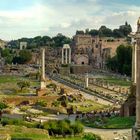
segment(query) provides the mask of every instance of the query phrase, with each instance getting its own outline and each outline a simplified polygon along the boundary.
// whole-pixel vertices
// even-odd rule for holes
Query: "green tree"
[[[101,26],[99,30],[99,36],[102,37],[112,37],[112,30],[108,28],[105,26]]]
[[[9,49],[5,48],[7,49],[1,50],[1,55],[2,57],[6,57],[10,55],[10,49]]]
[[[99,33],[99,31],[95,29],[91,29],[89,32],[90,35],[93,36],[97,36]]]
[[[8,107],[5,103],[1,102],[0,103],[0,110],[2,110]]]
[[[56,47],[63,47],[64,44],[70,44],[71,43],[71,39],[59,33],[58,35],[52,38],[53,42],[54,42],[53,46]]]
[[[13,59],[13,63],[24,64],[29,63],[27,62],[31,61],[32,57],[32,55],[30,51],[26,50],[22,50],[19,52],[19,56],[15,56]]]
[[[84,35],[85,34],[83,30],[77,30],[76,33],[76,35]]]
[[[127,46],[121,45],[117,48],[116,53],[116,55],[114,57],[110,58],[107,60],[107,64],[106,64],[109,69],[113,71],[118,72],[122,74],[125,74],[130,76],[131,75],[132,61],[132,48],[131,46]]]
[[[14,55],[15,55],[13,51],[10,49],[6,49],[8,48],[4,49],[5,50],[1,49],[0,52],[1,50],[1,55],[5,60],[6,65],[7,64],[11,64],[13,60]]]
[[[113,32],[113,36],[116,38],[120,38],[124,37],[124,34],[118,29],[114,29]]]
[[[22,92],[23,88],[29,88],[30,86],[30,82],[28,81],[19,81],[17,84],[21,90]]]
[[[128,33],[129,35],[131,31],[132,33],[132,30],[131,25],[126,22],[125,21],[125,25],[121,25],[119,28],[119,29],[123,34],[125,37],[128,36]]]

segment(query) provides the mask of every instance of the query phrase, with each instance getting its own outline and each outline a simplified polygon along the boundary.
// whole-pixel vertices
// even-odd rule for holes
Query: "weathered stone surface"
[[[0,140],[11,140],[11,136],[8,134],[0,134]]]
[[[36,92],[37,96],[45,96],[47,94],[47,90],[45,89],[37,89]]]

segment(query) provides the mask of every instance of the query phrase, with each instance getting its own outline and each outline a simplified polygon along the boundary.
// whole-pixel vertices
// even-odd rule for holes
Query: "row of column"
[[[62,64],[71,64],[71,49],[69,45],[68,44],[64,44],[63,48],[62,49]]]

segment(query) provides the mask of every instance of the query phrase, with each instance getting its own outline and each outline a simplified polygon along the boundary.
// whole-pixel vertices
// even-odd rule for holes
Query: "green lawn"
[[[132,128],[133,125],[134,127],[135,121],[135,117],[113,117],[111,118],[107,118],[103,120],[99,119],[94,120],[92,119],[88,120],[84,119],[86,120],[82,120],[83,124],[86,126],[96,128],[100,128],[115,129],[121,129]],[[98,126],[97,124],[98,121]]]
[[[5,75],[4,76],[0,76],[0,83],[14,83],[22,79],[26,79],[23,77],[13,76]]]

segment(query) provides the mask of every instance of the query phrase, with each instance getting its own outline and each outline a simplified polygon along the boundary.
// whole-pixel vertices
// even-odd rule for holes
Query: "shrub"
[[[23,88],[29,88],[30,86],[30,82],[28,81],[19,81],[17,84],[21,90],[22,92]]]
[[[52,104],[52,106],[59,107],[61,103],[60,101],[54,101]]]
[[[59,134],[62,134],[64,136],[68,134],[69,135],[73,134],[72,133],[72,131],[70,127],[70,122],[69,122],[65,120],[61,120],[63,121],[58,121],[58,125],[59,129],[58,128]]]
[[[92,133],[88,133],[84,134],[84,135],[82,139],[83,140],[101,140],[101,137]]]
[[[10,140],[32,140],[34,139],[28,138],[13,138]]]
[[[5,103],[1,102],[0,103],[0,110],[2,110],[8,107]]]
[[[74,134],[78,134],[83,132],[83,128],[84,129],[82,124],[78,121],[76,121],[75,124],[72,124],[71,127],[74,133]]]
[[[30,108],[27,106],[21,106],[20,109],[20,111],[25,112]]]
[[[43,100],[39,100],[41,101],[38,101],[34,104],[36,105],[43,106],[41,107],[46,107],[47,106],[47,102]]]
[[[51,120],[53,121],[51,121],[44,123],[43,128],[47,130],[48,130],[49,134],[50,135],[55,136],[53,135],[58,134],[58,128],[59,130],[58,126],[57,121]]]
[[[78,134],[83,132],[83,126],[80,122],[76,122],[76,124],[71,124],[69,120],[61,120],[57,121],[55,120],[51,120],[51,121],[44,123],[43,128],[47,130],[48,130],[50,136],[51,134],[51,136],[58,135],[63,135],[64,138],[66,135]]]
[[[20,119],[11,119],[4,117],[6,118],[2,118],[1,123],[3,126],[8,125],[14,125],[21,126],[25,126],[29,128],[38,128],[38,123],[34,122],[36,123],[27,122]]]

